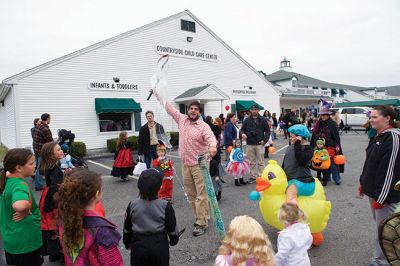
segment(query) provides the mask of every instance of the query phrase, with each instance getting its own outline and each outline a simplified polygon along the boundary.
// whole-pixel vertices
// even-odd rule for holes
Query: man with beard
[[[244,120],[241,131],[247,138],[247,146],[246,151],[247,157],[250,163],[251,169],[251,175],[248,183],[255,183],[256,178],[260,176],[264,168],[264,147],[265,143],[269,140],[270,134],[270,130],[267,119],[264,117],[259,115],[259,107],[256,103],[250,108],[251,116]]]
[[[182,161],[182,167],[183,183],[196,218],[193,233],[194,236],[199,236],[204,234],[208,226],[208,220],[209,208],[207,195],[200,167],[198,163],[198,156],[210,152],[211,156],[215,155],[217,151],[217,141],[210,127],[205,122],[200,120],[201,108],[199,102],[195,101],[189,104],[188,109],[188,115],[181,114],[168,100],[164,106],[164,100],[156,90],[152,90],[157,99],[165,108],[168,113],[175,121],[178,125],[179,131],[179,155]]]

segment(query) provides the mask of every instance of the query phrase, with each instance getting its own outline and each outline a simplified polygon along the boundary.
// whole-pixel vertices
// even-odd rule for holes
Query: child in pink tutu
[[[240,184],[244,185],[246,184],[243,179],[243,176],[249,173],[250,171],[250,167],[249,162],[245,159],[245,155],[241,146],[241,143],[239,139],[237,139],[234,144],[234,147],[230,153],[230,160],[226,168],[226,172],[230,174],[230,175],[234,177],[235,183],[236,186],[240,186]]]

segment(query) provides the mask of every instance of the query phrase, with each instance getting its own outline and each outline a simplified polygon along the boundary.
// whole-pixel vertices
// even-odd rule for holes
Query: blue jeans
[[[156,151],[156,149],[157,145],[151,145],[150,147],[150,151],[149,153],[144,155],[144,159],[147,167],[147,169],[151,168],[151,164],[152,160],[157,158],[158,157]]]
[[[35,185],[35,189],[39,189],[44,188],[45,184],[43,178],[40,174],[40,166],[41,160],[40,156],[35,154],[36,167],[37,167],[35,175],[35,179],[34,181]]]
[[[337,183],[341,183],[341,179],[339,171],[339,167],[336,165],[335,164],[333,158],[331,158],[331,163],[330,172],[332,175],[332,179]]]
[[[276,131],[277,127],[275,126],[272,127],[272,133],[271,131],[272,136],[272,140],[273,140],[277,139],[276,135]]]

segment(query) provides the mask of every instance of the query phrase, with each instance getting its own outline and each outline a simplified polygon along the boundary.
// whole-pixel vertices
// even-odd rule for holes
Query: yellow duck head
[[[256,179],[256,189],[260,194],[260,210],[266,223],[280,230],[284,228],[283,223],[279,221],[278,214],[280,207],[286,200],[287,177],[284,171],[275,160],[269,160],[268,164],[263,171],[262,176]],[[307,216],[310,229],[312,233],[322,232],[325,228],[329,219],[331,208],[331,203],[326,200],[324,190],[318,179],[315,179],[316,185],[314,194],[311,196],[299,196],[298,199],[299,206]]]

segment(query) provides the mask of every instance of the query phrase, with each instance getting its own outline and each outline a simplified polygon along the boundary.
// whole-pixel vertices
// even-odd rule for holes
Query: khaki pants
[[[252,178],[257,178],[257,177],[261,176],[263,170],[265,166],[264,161],[264,154],[265,150],[263,145],[247,145],[246,152],[247,158],[250,164],[251,168],[251,173],[250,173]]]
[[[208,220],[209,208],[207,194],[201,171],[199,165],[192,166],[182,165],[183,183],[193,210],[196,217],[196,224],[203,226],[208,226]]]

